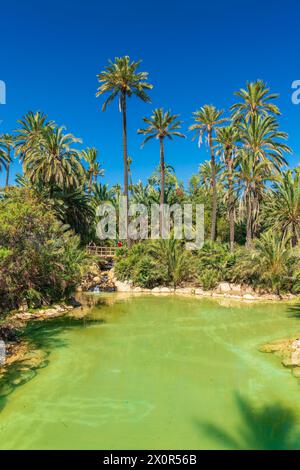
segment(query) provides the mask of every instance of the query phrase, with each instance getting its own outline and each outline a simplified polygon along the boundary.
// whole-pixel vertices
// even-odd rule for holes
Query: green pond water
[[[47,357],[44,366],[27,375],[19,387],[11,374],[2,383],[0,398],[0,449],[6,449],[197,449],[242,449],[300,448],[300,387],[298,382],[274,355],[259,352],[258,347],[266,342],[300,332],[300,307],[283,304],[249,304],[223,300],[199,299],[182,296],[139,296],[110,294],[97,297],[100,303],[90,309],[89,315],[94,321],[76,321],[65,319],[35,327],[28,332],[28,337]]]

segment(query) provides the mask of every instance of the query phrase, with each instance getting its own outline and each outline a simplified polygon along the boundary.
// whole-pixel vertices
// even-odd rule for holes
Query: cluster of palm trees
[[[20,159],[22,163],[25,178],[33,184],[47,186],[52,192],[56,187],[66,191],[77,187],[87,179],[89,180],[89,188],[96,177],[103,174],[103,170],[97,160],[97,151],[94,147],[81,151],[75,148],[76,143],[81,143],[81,139],[74,137],[71,133],[66,133],[64,127],[58,127],[54,121],[48,121],[46,115],[38,111],[37,113],[30,112],[22,119],[18,121],[18,128],[11,134],[4,134],[0,136],[0,161],[6,172],[6,187],[9,187],[9,173],[10,165],[14,156]],[[82,164],[82,158],[88,163],[88,170]]]
[[[271,93],[262,79],[247,84],[246,88],[239,90],[235,95],[241,100],[231,106],[229,118],[224,116],[224,112],[211,105],[205,105],[193,113],[194,122],[189,128],[198,138],[199,146],[204,135],[210,151],[210,162],[204,167],[208,174],[211,197],[211,225],[210,234],[212,241],[216,240],[217,233],[218,188],[217,180],[220,176],[226,189],[225,195],[228,211],[230,248],[234,250],[235,232],[235,221],[237,212],[241,215],[245,212],[247,245],[250,246],[257,233],[260,209],[267,182],[279,179],[281,170],[286,163],[285,154],[290,153],[291,149],[283,141],[287,139],[287,134],[280,131],[276,117],[281,113],[274,101],[278,95]],[[147,91],[153,87],[147,82],[148,74],[144,72],[136,72],[140,62],[130,62],[130,57],[126,56],[110,63],[98,77],[100,84],[97,96],[110,92],[103,106],[103,110],[117,96],[123,120],[124,195],[128,197],[127,119],[126,114],[126,98],[135,95],[146,102],[150,101]],[[165,203],[165,174],[164,141],[166,137],[170,139],[174,136],[185,137],[179,130],[182,122],[178,120],[178,115],[172,115],[170,111],[165,111],[161,108],[156,108],[151,116],[143,119],[147,127],[139,129],[137,132],[146,136],[143,144],[154,138],[160,142],[160,204]]]
[[[144,126],[136,131],[145,137],[142,146],[154,138],[159,142],[159,165],[146,186],[139,182],[133,185],[131,170],[132,159],[128,154],[127,109],[128,99],[134,96],[145,102],[150,102],[149,92],[153,87],[148,81],[148,73],[139,71],[140,61],[131,61],[127,55],[111,61],[98,76],[99,86],[96,96],[108,95],[102,107],[103,111],[117,98],[122,117],[124,178],[123,185],[123,194],[137,201],[175,202],[183,202],[194,197],[197,192],[205,191],[210,200],[210,237],[214,242],[218,236],[218,222],[220,203],[225,207],[228,220],[230,249],[234,249],[236,224],[242,219],[246,228],[246,242],[249,247],[261,228],[273,218],[273,226],[286,236],[290,236],[292,245],[297,244],[300,234],[300,177],[298,171],[284,170],[286,163],[286,155],[292,151],[285,142],[287,134],[280,131],[277,119],[280,112],[274,101],[278,95],[271,93],[264,81],[258,80],[248,84],[234,95],[239,99],[231,107],[227,116],[213,105],[204,105],[192,114],[193,122],[189,127],[200,147],[204,139],[209,150],[210,158],[200,166],[198,174],[191,176],[190,191],[185,191],[183,186],[177,179],[171,167],[165,163],[164,140],[187,137],[181,132],[182,123],[178,115],[157,107],[149,117],[143,117]],[[14,156],[22,162],[24,176],[17,176],[17,183],[34,187],[47,192],[48,197],[58,199],[67,207],[68,220],[77,214],[71,226],[80,227],[83,213],[93,218],[92,210],[103,200],[117,200],[121,192],[120,184],[112,188],[97,182],[98,176],[103,176],[103,170],[98,161],[97,149],[93,148],[78,150],[77,145],[82,142],[40,112],[29,112],[23,119],[18,121],[18,128],[11,134],[0,135],[0,170],[6,171],[6,187],[9,186],[10,165]]]

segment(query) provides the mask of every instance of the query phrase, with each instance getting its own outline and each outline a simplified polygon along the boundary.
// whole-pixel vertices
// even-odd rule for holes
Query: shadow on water
[[[280,404],[276,403],[256,408],[249,401],[236,394],[236,403],[242,423],[237,428],[234,437],[227,429],[208,423],[203,423],[197,420],[196,425],[200,431],[205,433],[226,448],[241,450],[300,450],[300,441],[299,422],[293,410],[284,407]]]
[[[46,367],[49,362],[49,357],[51,350],[68,346],[68,341],[60,336],[69,329],[88,327],[89,325],[98,324],[102,324],[106,321],[103,319],[97,319],[87,316],[80,317],[64,316],[56,319],[52,319],[40,321],[36,321],[29,323],[22,333],[22,340],[26,341],[29,347],[29,354],[25,358],[18,361],[10,366],[5,375],[0,381],[0,413],[6,405],[8,396],[19,386],[24,384],[33,379],[37,374],[39,369]]]
[[[289,306],[288,311],[289,313],[288,317],[292,318],[296,318],[300,319],[300,305],[299,303],[294,305]]]

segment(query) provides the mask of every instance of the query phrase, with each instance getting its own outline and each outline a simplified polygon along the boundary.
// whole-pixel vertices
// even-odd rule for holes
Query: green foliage
[[[292,291],[296,289],[295,282],[295,273],[299,272],[299,256],[292,250],[288,239],[282,237],[275,232],[269,231],[262,235],[255,243],[252,249],[242,249],[237,255],[237,259],[233,274],[233,278],[239,282],[243,282],[267,289],[278,294],[282,291]]]
[[[59,222],[51,208],[37,198],[34,192],[26,189],[14,189],[0,203],[0,306],[1,310],[16,308],[25,301],[31,306],[39,306],[43,302],[48,303],[70,295],[80,278],[86,257],[79,248],[79,238],[72,233],[66,226]]]
[[[115,272],[118,279],[123,280],[131,279],[135,284],[142,287],[151,288],[160,285],[171,285],[175,287],[184,281],[187,281],[191,275],[193,266],[191,253],[187,251],[179,240],[175,240],[172,238],[169,240],[157,240],[150,243],[138,243],[128,250],[118,256],[115,265]]]
[[[203,288],[205,290],[211,290],[215,288],[218,283],[221,279],[220,272],[216,269],[211,268],[213,269],[204,269],[201,273],[198,278],[198,280],[200,284]]]
[[[132,276],[132,280],[135,285],[148,288],[153,288],[157,286],[163,285],[167,282],[168,274],[165,266],[159,265],[157,263],[151,256],[145,254],[137,263],[133,270]]]
[[[175,287],[184,281],[188,281],[192,271],[192,254],[188,250],[187,251],[181,241],[171,238],[166,240],[160,239],[150,244],[149,249],[150,255],[157,261],[157,265],[161,267],[161,269],[165,268],[167,275],[166,281]]]
[[[219,273],[219,278],[226,279],[226,276],[229,276],[230,271],[233,266],[235,262],[235,255],[229,251],[228,245],[210,241],[207,241],[199,252],[197,256],[198,264],[197,262],[197,267],[199,275],[201,275],[203,271],[214,270]]]

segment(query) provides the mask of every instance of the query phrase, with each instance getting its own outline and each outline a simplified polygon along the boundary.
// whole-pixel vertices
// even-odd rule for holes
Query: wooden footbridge
[[[91,244],[87,246],[87,253],[90,255],[96,256],[100,258],[114,258],[116,254],[117,247],[111,246],[97,246],[93,244]]]

